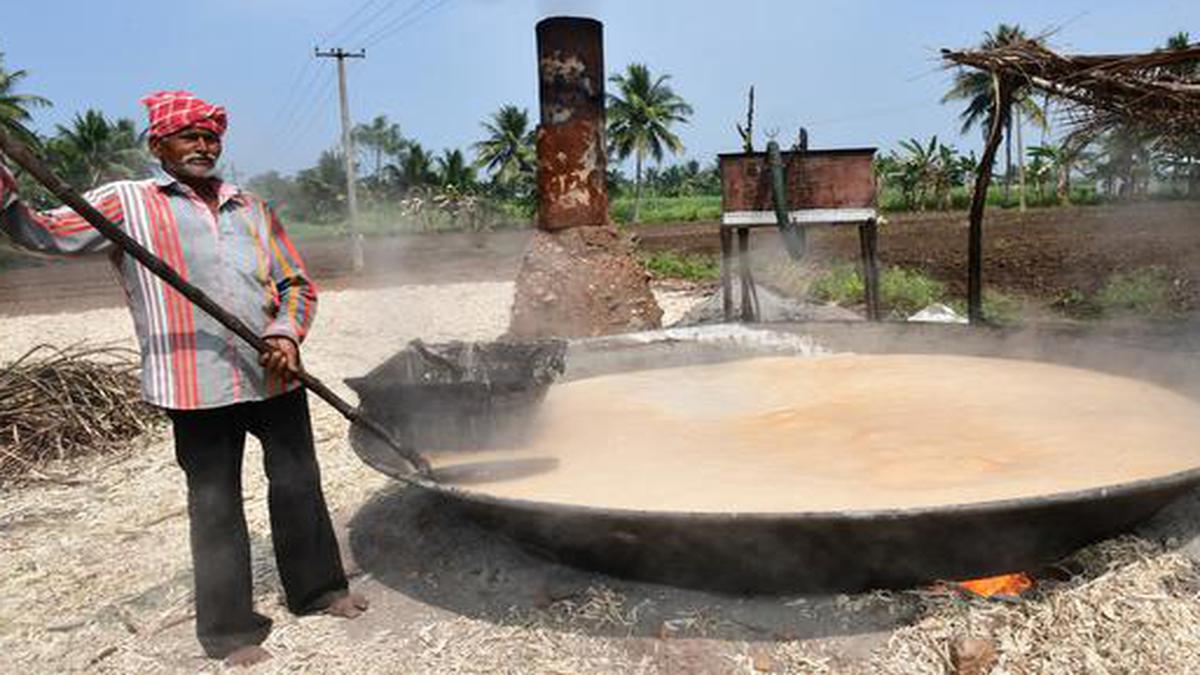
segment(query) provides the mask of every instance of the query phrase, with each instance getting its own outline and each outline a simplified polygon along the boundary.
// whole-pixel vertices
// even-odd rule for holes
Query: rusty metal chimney
[[[508,336],[516,338],[581,337],[660,328],[662,313],[650,289],[649,276],[637,258],[632,241],[609,223],[606,172],[604,72],[601,22],[588,18],[554,17],[542,20],[536,26],[540,107],[540,122],[537,133],[538,181],[537,226],[518,271]]]
[[[603,225],[607,223],[608,203],[606,175],[604,67],[601,23],[593,19],[573,17],[552,17],[540,21],[536,26],[539,77],[540,123],[537,135],[538,180],[538,207],[537,226],[544,231],[556,231],[581,226]]]

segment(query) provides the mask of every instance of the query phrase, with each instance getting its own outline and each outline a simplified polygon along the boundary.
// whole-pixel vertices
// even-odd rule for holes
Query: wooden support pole
[[[982,224],[995,156],[1011,113],[1014,86],[1010,79],[993,74],[994,99],[996,103],[996,113],[993,117],[992,124],[979,164],[969,214],[968,279],[968,319],[971,324],[982,323]]]
[[[355,154],[348,100],[346,80],[345,58],[365,58],[365,49],[353,54],[339,48],[331,51],[322,52],[314,48],[314,55],[319,58],[336,58],[338,76],[343,158],[346,176],[348,215],[348,228],[350,240],[351,266],[353,272],[360,272],[364,267],[364,256],[362,240],[359,233],[358,208],[356,186]]]
[[[753,281],[750,265],[749,242],[749,228],[741,227],[737,229],[739,273],[741,284],[741,317],[743,322],[753,322],[757,320],[755,308]]]
[[[861,256],[864,284],[864,292],[868,321],[880,321],[882,317],[879,284],[879,270],[877,246],[877,222],[874,218],[859,225]]]
[[[721,250],[721,289],[724,321],[729,322],[733,320],[732,277],[732,266],[733,232],[731,228],[722,226],[719,230]]]

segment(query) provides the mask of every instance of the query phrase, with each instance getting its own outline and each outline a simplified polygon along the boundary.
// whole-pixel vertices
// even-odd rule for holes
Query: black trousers
[[[270,632],[271,620],[253,611],[250,545],[244,514],[241,478],[245,434],[254,434],[263,446],[272,537],[276,561],[289,610],[298,614],[319,611],[347,592],[347,583],[320,484],[306,395],[303,389],[261,401],[194,411],[168,411],[173,423],[177,461],[186,473],[195,592],[197,638],[208,655],[219,659],[240,647],[262,643]]]

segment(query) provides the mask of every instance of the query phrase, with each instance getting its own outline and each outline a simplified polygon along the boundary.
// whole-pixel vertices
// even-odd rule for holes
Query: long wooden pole
[[[1020,192],[1019,199],[1019,210],[1022,214],[1027,211],[1027,185],[1026,181],[1025,152],[1023,141],[1023,120],[1019,106],[1012,110],[1014,121],[1018,163],[1018,180]]]
[[[345,65],[346,58],[365,58],[365,51],[353,53],[338,48],[332,51],[322,52],[314,49],[315,56],[319,58],[337,58],[338,83],[342,145],[346,180],[348,215],[348,229],[350,240],[351,264],[353,272],[358,272],[364,269],[364,253],[359,227],[359,218],[356,185],[355,154],[350,118]]]
[[[224,309],[200,289],[184,279],[177,272],[114,224],[53,173],[35,154],[0,127],[0,150],[27,171],[53,194],[82,217],[123,252],[131,256],[198,307],[248,343],[259,353],[271,351],[269,344],[237,317]],[[333,407],[353,424],[357,424],[375,434],[424,475],[430,471],[429,463],[413,449],[402,446],[379,424],[364,416],[359,409],[351,405],[331,390],[322,382],[301,368],[297,376],[304,386]]]
[[[968,285],[968,317],[971,324],[982,323],[982,221],[996,153],[1003,135],[1003,131],[1009,119],[1012,101],[1013,86],[1010,80],[993,73],[994,98],[996,107],[989,133],[978,168],[969,215]]]

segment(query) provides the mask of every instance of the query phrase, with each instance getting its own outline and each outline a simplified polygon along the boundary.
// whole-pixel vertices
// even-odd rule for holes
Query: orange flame
[[[957,582],[960,587],[970,592],[983,597],[991,597],[997,595],[1003,595],[1016,596],[1031,588],[1034,584],[1032,577],[1025,573],[1015,573]]]

